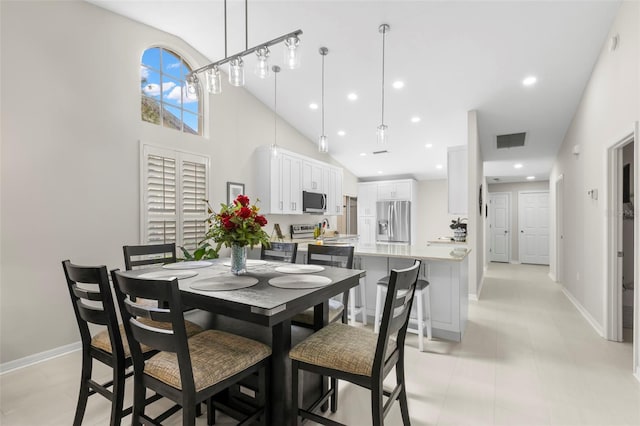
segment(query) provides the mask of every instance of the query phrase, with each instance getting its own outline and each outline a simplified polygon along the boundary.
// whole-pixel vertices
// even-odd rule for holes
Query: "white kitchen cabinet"
[[[452,215],[466,215],[468,210],[468,171],[467,146],[457,146],[448,148],[447,163],[448,187],[448,213]]]
[[[302,189],[306,191],[314,192],[327,193],[326,186],[323,186],[323,173],[326,168],[319,162],[304,160],[302,164]]]
[[[407,200],[411,201],[412,193],[412,181],[408,180],[407,181],[391,182],[378,183],[377,198],[378,201],[389,200]]]
[[[284,214],[298,214],[302,213],[302,191],[301,186],[302,160],[298,157],[286,154],[281,154],[282,158],[281,162],[282,166],[282,171],[281,186],[283,207],[281,212]]]
[[[358,185],[358,189],[357,206],[358,216],[376,216],[377,187],[377,183],[373,182],[374,183],[361,183]]]
[[[332,215],[343,215],[343,199],[342,188],[343,174],[342,169],[331,167],[326,168],[326,174],[328,177],[328,190],[326,191],[327,197],[327,214]]]
[[[358,232],[359,238],[358,243],[364,245],[375,244],[376,241],[375,230],[376,223],[375,216],[358,216]]]

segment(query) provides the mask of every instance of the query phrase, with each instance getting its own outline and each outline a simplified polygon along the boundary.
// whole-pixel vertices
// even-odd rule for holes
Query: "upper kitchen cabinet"
[[[266,214],[303,214],[302,192],[306,191],[320,193],[326,195],[326,215],[341,215],[343,211],[342,204],[342,193],[343,171],[344,170],[280,148],[277,158],[272,157],[269,147],[261,147],[256,150],[256,181],[255,186],[257,190],[256,196],[261,200],[261,211]]]
[[[379,182],[377,189],[377,201],[392,200],[406,200],[411,201],[412,197],[412,187],[414,181],[410,180],[398,180],[400,181]]]
[[[448,213],[452,215],[466,215],[468,202],[468,173],[467,146],[457,146],[448,148],[447,164],[448,184]]]
[[[358,216],[375,216],[376,212],[377,190],[377,183],[373,182],[371,183],[359,183],[358,187],[357,208]]]

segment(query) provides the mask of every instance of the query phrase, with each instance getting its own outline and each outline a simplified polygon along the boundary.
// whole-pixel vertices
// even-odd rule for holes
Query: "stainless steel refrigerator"
[[[411,238],[411,201],[380,201],[376,203],[377,221],[376,240],[380,243],[401,243],[410,244]]]

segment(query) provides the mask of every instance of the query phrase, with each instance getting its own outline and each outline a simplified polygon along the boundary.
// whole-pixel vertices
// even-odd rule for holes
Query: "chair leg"
[[[425,289],[426,299],[426,304],[427,318],[426,322],[427,328],[427,336],[428,340],[432,340],[432,322],[431,315],[432,317],[431,308],[430,287],[431,286],[427,286]]]
[[[377,287],[376,296],[376,304],[374,322],[374,331],[376,334],[379,332],[380,326],[381,311],[382,301],[382,286],[378,285]]]
[[[337,412],[338,406],[338,379],[332,377],[331,380],[331,388],[333,392],[331,396],[331,402],[330,406],[331,408],[331,412],[333,413]]]
[[[88,381],[90,380],[92,372],[92,359],[88,354],[83,351],[83,355],[81,377],[79,393],[77,405],[73,425],[76,426],[80,426],[82,422],[85,413],[90,390]]]
[[[298,416],[299,402],[300,396],[299,390],[300,385],[299,376],[298,362],[294,360],[291,361],[292,369],[292,390],[291,417],[291,426],[298,426]]]
[[[207,411],[207,425],[210,426],[215,425],[215,409],[213,405],[213,396],[206,401]]]
[[[350,294],[349,299],[349,307],[350,319],[351,323],[355,323],[356,321],[356,316],[355,309],[356,311],[355,298],[355,288],[351,288],[349,291]]]
[[[196,416],[196,410],[195,403],[186,402],[182,407],[183,421],[183,426],[195,426]],[[189,401],[189,399],[186,400]]]
[[[422,352],[424,351],[424,319],[423,298],[422,291],[416,288],[415,297],[417,300],[417,311],[418,333],[418,339],[419,351]]]
[[[382,426],[383,424],[384,411],[383,400],[383,391],[382,380],[375,380],[371,389],[371,398],[372,420],[372,426]]]
[[[124,369],[120,364],[115,364],[113,370],[113,377],[112,400],[111,419],[110,426],[119,426],[121,423],[124,397],[125,373]]]
[[[404,426],[410,426],[410,421],[408,409],[408,404],[404,376],[404,354],[402,354],[395,368],[396,372],[396,380],[398,385],[402,386],[398,398],[400,404],[400,408]]]
[[[366,291],[365,280],[361,277],[359,288],[360,288],[361,302],[362,323],[366,326],[367,324],[366,300]]]
[[[145,409],[146,389],[143,385],[141,378],[137,378],[134,374],[134,395],[133,399],[132,420],[132,426],[138,426],[142,424],[141,418],[144,414]]]

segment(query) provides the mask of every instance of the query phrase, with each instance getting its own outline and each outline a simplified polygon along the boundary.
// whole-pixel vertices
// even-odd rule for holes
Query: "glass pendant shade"
[[[388,126],[382,124],[377,127],[377,144],[380,145],[386,145],[388,142]]]
[[[318,148],[319,152],[322,153],[328,153],[329,151],[328,140],[327,136],[323,135],[319,137]]]
[[[244,86],[244,63],[242,58],[238,57],[233,59],[229,62],[229,82],[232,86],[239,87]]]
[[[268,60],[270,53],[269,49],[266,47],[263,47],[256,50],[257,62],[255,69],[255,73],[259,78],[264,79],[268,77],[270,73],[269,65]]]
[[[284,42],[285,47],[284,52],[284,62],[286,67],[290,69],[294,69],[299,68],[300,64],[300,52],[299,45],[300,41],[297,36],[288,37]]]
[[[210,94],[220,94],[222,91],[222,87],[220,70],[216,67],[213,68],[206,71],[206,85],[207,89]]]
[[[198,79],[196,74],[187,77],[185,84],[186,88],[186,96],[189,98],[193,99],[197,97],[197,89]]]
[[[279,154],[278,149],[278,147],[276,143],[273,143],[270,147],[271,157],[275,159],[278,155]]]

